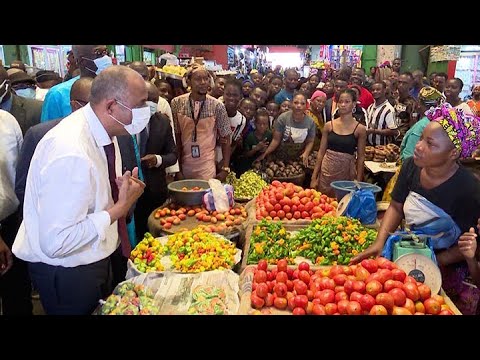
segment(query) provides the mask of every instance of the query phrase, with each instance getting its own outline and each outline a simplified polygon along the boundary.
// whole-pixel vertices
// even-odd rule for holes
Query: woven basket
[[[272,181],[276,180],[282,182],[290,182],[294,184],[302,187],[305,179],[305,173],[302,173],[302,174],[290,177],[272,177],[271,180]]]

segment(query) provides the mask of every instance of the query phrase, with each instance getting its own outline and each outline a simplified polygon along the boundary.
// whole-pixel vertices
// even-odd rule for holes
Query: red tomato
[[[257,270],[257,271],[254,276],[254,282],[261,283],[263,283],[267,281],[267,275],[265,271],[263,270]]]
[[[292,315],[306,315],[306,313],[304,309],[299,307],[295,307],[297,308],[294,308],[292,313],[294,314]]]
[[[394,301],[393,296],[387,293],[381,293],[377,295],[375,299],[377,304],[379,305],[383,305],[389,312],[393,309],[394,303]]]
[[[392,311],[391,315],[411,315],[414,314],[410,312],[410,311],[403,307],[394,306]]]
[[[335,302],[338,304],[339,301],[344,300],[348,300],[349,298],[350,297],[346,294],[347,293],[343,291],[341,292],[337,292],[335,295]]]
[[[393,269],[392,272],[393,279],[396,280],[401,281],[403,283],[406,277],[406,272],[400,269]]]
[[[406,301],[404,306],[403,307],[407,309],[412,314],[414,314],[416,312],[416,308],[414,303],[411,299],[407,298],[406,297]]]
[[[257,269],[260,270],[267,271],[268,264],[266,260],[263,259],[258,262]]]
[[[396,284],[395,280],[391,279],[393,280],[387,280],[383,285],[384,291],[387,292],[388,292],[393,289],[397,287]]]
[[[364,295],[358,292],[355,291],[351,293],[349,299],[351,301],[355,301],[360,302],[360,300],[362,297]]]
[[[283,310],[287,308],[288,302],[286,298],[280,297],[276,297],[274,301],[274,307],[280,310]]]
[[[374,305],[371,309],[369,313],[371,315],[388,315],[387,309],[382,305]]]
[[[308,297],[305,295],[297,295],[296,297],[295,295],[294,302],[296,307],[300,307],[301,308],[306,309],[306,308],[308,304]]]
[[[345,292],[344,286],[336,286],[334,290],[335,292],[336,293],[341,292]]]
[[[395,306],[402,307],[405,305],[406,301],[406,295],[404,291],[402,289],[398,288],[392,288],[388,293],[393,296]]]
[[[454,315],[454,313],[449,309],[445,309],[447,310],[441,310],[439,314],[437,315]]]
[[[265,283],[258,283],[256,287],[256,294],[261,298],[266,298],[269,293],[269,289],[267,284]]]
[[[310,282],[310,278],[311,278],[309,273],[308,270],[300,270],[298,276],[300,280],[302,280],[305,284],[309,284]]]
[[[366,259],[361,262],[362,267],[366,269],[369,273],[374,273],[378,270],[378,266],[376,261],[373,259]]]
[[[302,281],[300,280],[295,283],[294,284],[294,289],[298,295],[303,295],[307,293],[308,288],[306,284]]]
[[[347,307],[347,311],[348,315],[361,315],[362,313],[362,309],[360,303],[356,301],[350,301]]]
[[[325,305],[325,310],[327,314],[328,315],[332,315],[338,312],[338,309],[337,304],[333,303],[329,303]]]
[[[375,280],[372,280],[366,284],[366,288],[365,289],[366,293],[374,297],[375,297],[380,293],[382,292],[382,285],[379,281]]]
[[[348,313],[347,309],[349,304],[349,300],[347,299],[343,299],[345,300],[340,300],[337,304],[337,308],[339,313],[342,315],[347,315]]]
[[[324,306],[318,303],[313,305],[312,314],[315,315],[326,315],[326,311]]]
[[[278,214],[278,210],[279,212],[282,208],[282,207],[281,205],[277,203],[274,207],[274,212],[275,210]]]
[[[302,262],[298,265],[298,269],[299,271],[304,270],[309,271],[310,269],[310,264],[304,261]]]
[[[417,285],[411,282],[407,283],[405,283],[403,284],[403,288],[407,297],[414,301],[414,302],[420,299],[420,293],[419,293]]]
[[[321,304],[325,305],[329,303],[333,303],[335,300],[335,294],[333,290],[327,289],[326,290],[322,290],[319,295],[319,297]]]
[[[423,284],[417,287],[418,291],[419,291],[420,299],[423,301],[431,297],[431,290],[427,285]]]
[[[276,278],[276,282],[279,283],[287,283],[288,279],[288,276],[286,272],[284,271],[279,271],[277,274]]]
[[[338,274],[333,277],[334,282],[338,285],[343,286],[345,282],[347,279],[347,275],[343,274]]]
[[[295,307],[295,305],[294,296],[293,296],[289,298],[288,297],[287,303],[288,301],[288,308],[291,312]]]
[[[265,300],[265,306],[268,307],[273,306],[274,304],[274,295],[270,293],[268,293],[264,300]]]
[[[267,279],[268,281],[272,281],[276,278],[276,274],[275,274],[271,271],[267,271]]]
[[[372,307],[376,304],[375,298],[372,296],[368,294],[364,294],[359,300],[362,310],[366,311],[370,311]]]
[[[310,215],[307,211],[303,211],[301,215],[303,219],[304,219],[310,216]]]
[[[264,306],[265,302],[264,299],[257,296],[255,292],[252,292],[251,297],[251,301],[252,307],[254,307],[256,309],[260,309]]]
[[[293,291],[294,287],[294,285],[292,281],[291,280],[287,280],[286,284],[287,286],[288,291]]]
[[[371,274],[365,268],[361,266],[357,266],[355,273],[356,280],[365,281],[368,277]]]
[[[366,287],[364,282],[362,281],[354,281],[353,284],[353,290],[362,294],[366,293],[365,292]]]
[[[320,285],[323,290],[327,289],[334,290],[336,285],[334,280],[330,278],[326,277],[320,279]]]
[[[286,272],[288,267],[288,263],[286,259],[279,259],[277,263],[277,267],[278,271],[284,271]]]
[[[344,284],[344,289],[347,294],[351,294],[354,290],[353,289],[353,281],[351,280],[346,280]]]
[[[274,291],[277,295],[279,297],[285,297],[288,291],[287,285],[283,283],[276,283],[274,287]]]
[[[424,301],[425,311],[428,314],[438,315],[441,311],[441,307],[440,303],[432,298],[430,298]]]

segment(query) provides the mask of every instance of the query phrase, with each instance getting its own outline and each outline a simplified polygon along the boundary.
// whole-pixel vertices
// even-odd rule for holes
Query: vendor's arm
[[[458,246],[459,250],[465,259],[468,266],[469,272],[476,286],[480,288],[480,264],[477,259],[477,235],[473,227],[468,232],[463,234],[460,238],[458,242]]]
[[[365,154],[366,138],[367,140],[366,130],[365,126],[361,125],[360,124],[357,130],[358,133],[357,156],[356,166],[357,170],[357,181],[362,181],[364,176],[364,168]]]
[[[318,185],[318,180],[322,162],[327,149],[328,142],[327,138],[329,133],[331,129],[331,121],[330,121],[325,124],[325,125],[322,131],[322,133],[320,147],[318,152],[314,170],[312,174],[311,182],[310,187],[315,189]]]
[[[364,251],[355,257],[351,260],[351,264],[355,264],[359,262],[372,256],[376,257],[380,255],[387,239],[391,233],[392,233],[397,229],[401,222],[404,217],[403,208],[403,203],[399,203],[393,200],[392,200],[382,220],[380,228],[378,232],[376,240]]]

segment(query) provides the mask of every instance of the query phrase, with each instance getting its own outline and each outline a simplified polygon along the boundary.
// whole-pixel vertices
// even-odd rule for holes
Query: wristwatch
[[[224,167],[226,166],[222,167],[221,166],[221,170],[226,172],[228,173],[232,172],[231,171],[230,167]]]

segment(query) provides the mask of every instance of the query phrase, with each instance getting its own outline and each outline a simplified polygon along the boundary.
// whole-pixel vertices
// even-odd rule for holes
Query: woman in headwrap
[[[407,158],[404,162],[398,180],[392,193],[392,200],[383,219],[376,239],[372,245],[353,259],[351,263],[356,263],[371,256],[384,256],[391,259],[394,244],[405,231],[393,234],[404,218],[407,227],[412,233],[431,236],[427,244],[433,251],[433,259],[440,267],[443,279],[443,288],[462,313],[470,314],[475,312],[478,297],[472,298],[471,288],[463,283],[469,272],[464,257],[457,244],[460,234],[468,232],[480,216],[480,183],[470,172],[457,162],[459,158],[469,157],[474,149],[480,144],[480,118],[469,116],[445,103],[440,107],[427,111],[427,117],[432,120],[425,128],[419,141],[416,145],[413,157]]]
[[[472,98],[467,101],[467,104],[470,108],[473,114],[477,116],[480,116],[480,83],[479,83],[472,85],[472,92],[471,96]]]
[[[255,86],[252,80],[248,79],[244,79],[242,83],[242,93],[244,98],[248,98],[250,94],[253,90]]]
[[[316,135],[313,150],[318,150],[320,145],[321,134],[325,123],[326,115],[325,107],[327,96],[323,91],[318,90],[313,93],[310,99],[310,102],[308,110],[306,110],[306,114],[312,118],[315,124],[316,128]]]
[[[430,121],[427,116],[424,115],[429,108],[438,106],[443,101],[444,97],[439,91],[432,87],[426,86],[419,91],[418,102],[419,107],[418,111],[421,117],[406,133],[403,139],[400,147],[401,151],[400,157],[402,161],[409,157],[413,156],[415,146],[420,138],[423,131]]]

